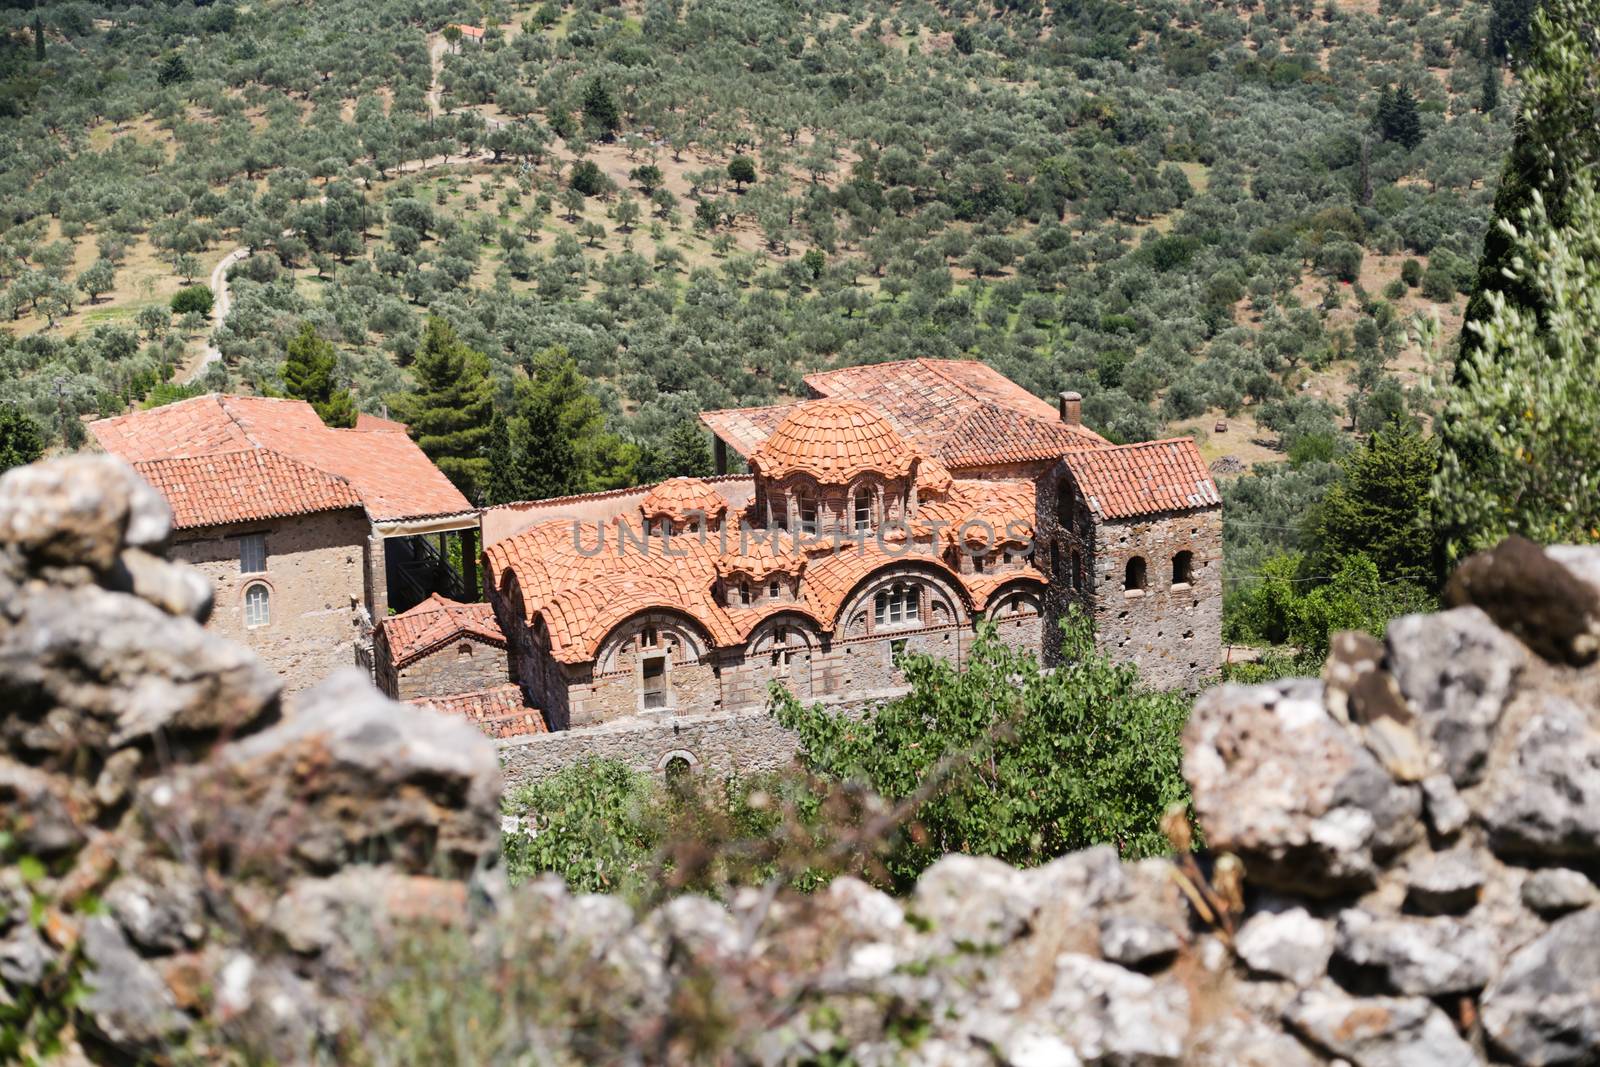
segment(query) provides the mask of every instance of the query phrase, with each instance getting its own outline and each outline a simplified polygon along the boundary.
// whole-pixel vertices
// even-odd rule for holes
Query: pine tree
[[[1344,558],[1359,554],[1370,558],[1384,576],[1427,583],[1432,571],[1432,480],[1438,457],[1435,438],[1424,436],[1415,425],[1394,420],[1341,460],[1342,476],[1308,518],[1307,531],[1315,548],[1313,569],[1320,574],[1332,574],[1343,565]]]
[[[615,130],[621,125],[619,109],[611,92],[602,80],[595,78],[589,82],[584,92],[582,107],[585,118],[600,139],[611,141]]]
[[[1593,72],[1600,64],[1600,43],[1592,28],[1600,23],[1600,0],[1549,0],[1533,18],[1528,60],[1521,72],[1525,88],[1513,145],[1503,171],[1493,207],[1494,218],[1516,222],[1532,203],[1537,190],[1553,224],[1565,222],[1567,192],[1575,174],[1600,163],[1600,127],[1593,120],[1600,98],[1592,84]],[[1473,325],[1486,323],[1494,313],[1489,296],[1500,292],[1511,305],[1538,310],[1538,293],[1529,285],[1507,276],[1507,268],[1512,266],[1513,237],[1496,224],[1486,230],[1474,289],[1466,307],[1455,378],[1459,384],[1466,358],[1483,343]]]
[[[514,502],[523,498],[518,467],[512,447],[509,423],[504,414],[497,408],[493,411],[482,453],[486,462],[487,471],[484,477],[481,503],[487,507]]]
[[[507,479],[516,499],[541,499],[578,492],[584,487],[578,452],[565,424],[564,410],[572,400],[559,383],[532,379],[516,383],[515,415],[511,423],[509,436],[510,450]]]
[[[1491,60],[1486,62],[1483,84],[1480,98],[1479,111],[1485,114],[1491,113],[1498,107],[1501,82],[1500,70],[1497,63]]]
[[[310,403],[324,423],[331,427],[352,427],[356,419],[354,401],[348,389],[339,388],[336,384],[337,357],[332,345],[318,336],[313,325],[307,321],[287,346],[287,359],[280,366],[280,374],[287,395]]]
[[[638,475],[641,482],[655,482],[675,477],[707,477],[713,473],[713,461],[704,433],[695,421],[686,419],[674,425],[660,444],[646,449],[640,459]]]
[[[1392,90],[1385,88],[1380,98],[1376,119],[1378,130],[1383,140],[1399,142],[1409,150],[1414,148],[1423,140],[1416,100],[1409,87],[1402,85]]]
[[[516,384],[512,409],[500,438],[492,425],[488,444],[491,472],[487,498],[493,503],[542,498],[634,485],[639,460],[638,449],[605,429],[605,420],[598,398],[591,392],[568,352],[559,346],[544,350],[531,360],[529,378]]]
[[[469,499],[480,499],[491,462],[484,455],[493,410],[487,357],[464,344],[446,320],[433,315],[427,321],[422,342],[412,368],[418,384],[415,392],[391,398],[391,405],[421,449]]]

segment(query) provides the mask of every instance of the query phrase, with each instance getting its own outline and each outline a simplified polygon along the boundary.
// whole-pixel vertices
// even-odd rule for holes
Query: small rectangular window
[[[871,496],[865,492],[858,492],[854,498],[854,529],[858,532],[865,531],[870,527],[871,515]]]
[[[665,707],[667,702],[666,669],[666,656],[651,656],[644,659],[642,668],[643,684],[643,706],[648,709]]]
[[[818,530],[816,501],[812,498],[802,497],[799,501],[798,507],[800,527],[803,533],[814,535]]]
[[[264,573],[266,568],[265,534],[251,534],[239,537],[240,573]]]

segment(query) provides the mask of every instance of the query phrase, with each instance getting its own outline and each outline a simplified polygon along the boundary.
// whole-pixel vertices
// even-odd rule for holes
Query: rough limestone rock
[[[1545,916],[1556,916],[1600,903],[1600,889],[1582,872],[1564,868],[1552,868],[1534,872],[1522,883],[1520,900],[1532,911]]]
[[[1488,982],[1495,955],[1495,944],[1485,933],[1451,917],[1422,918],[1409,916],[1379,917],[1361,909],[1348,909],[1339,916],[1336,935],[1336,955],[1340,960],[1378,974],[1389,988],[1398,993],[1431,996],[1478,990]]]
[[[1511,755],[1490,773],[1488,798],[1482,809],[1494,849],[1501,854],[1582,859],[1600,859],[1600,731],[1596,731],[1592,713],[1561,697],[1549,694],[1516,726]]]
[[[1397,620],[1385,639],[1339,637],[1326,680],[1212,689],[1198,703],[1184,736],[1186,773],[1209,856],[1124,862],[1106,845],[1022,871],[983,857],[944,857],[900,900],[847,876],[809,894],[738,889],[726,903],[680,895],[640,914],[616,897],[574,894],[550,877],[509,893],[498,873],[499,779],[493,746],[467,724],[381,699],[360,676],[339,674],[284,707],[277,682],[251,655],[203,628],[210,597],[194,573],[161,557],[171,524],[161,500],[116,460],[80,457],[0,476],[0,834],[34,864],[0,864],[0,1006],[44,1002],[62,1007],[61,1062],[498,1062],[975,1067],[1450,1067],[1600,1063],[1600,669],[1588,656],[1592,596],[1600,596],[1600,550],[1515,547],[1466,568],[1451,612]],[[488,1036],[494,1052],[457,1047]]]
[[[1396,782],[1356,736],[1327,713],[1321,684],[1300,681],[1251,687],[1223,686],[1199,698],[1185,733],[1185,773],[1194,789],[1196,810],[1212,848],[1241,856],[1253,882],[1279,891],[1326,897],[1372,886],[1382,863],[1422,835],[1420,791]]]
[[[1470,1067],[1481,1062],[1444,1014],[1429,1000],[1419,997],[1351,997],[1339,992],[1321,990],[1304,994],[1286,1012],[1287,1021],[1312,1044],[1359,1067]]]
[[[1334,943],[1334,931],[1327,922],[1314,918],[1304,907],[1294,907],[1278,912],[1263,910],[1250,917],[1238,932],[1234,943],[1239,957],[1250,969],[1263,975],[1281,978],[1302,987],[1310,985],[1325,974]]]
[[[1594,1063],[1600,1056],[1600,910],[1589,908],[1558,920],[1539,938],[1516,952],[1483,996],[1483,1024],[1494,1043],[1516,1063],[1541,1065]]]

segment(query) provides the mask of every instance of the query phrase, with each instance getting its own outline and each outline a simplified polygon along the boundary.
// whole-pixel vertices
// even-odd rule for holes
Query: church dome
[[[641,513],[648,519],[665,518],[674,523],[683,523],[694,517],[716,520],[728,509],[727,501],[702,479],[691,477],[679,477],[666,480],[651,488],[640,503]]]
[[[846,484],[862,473],[875,473],[888,477],[906,476],[920,456],[881,414],[859,402],[823,399],[798,403],[773,430],[772,434],[753,449],[748,457],[750,466],[765,478],[782,479],[792,474],[806,474],[825,484]]]

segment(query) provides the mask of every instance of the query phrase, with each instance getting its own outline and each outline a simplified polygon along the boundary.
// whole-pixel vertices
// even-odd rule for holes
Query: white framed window
[[[916,585],[896,584],[877,593],[874,602],[874,621],[877,626],[892,626],[914,625],[919,621],[920,599]]]
[[[872,501],[870,490],[862,489],[855,492],[853,500],[853,523],[855,532],[863,532],[869,529],[871,524]]]
[[[270,593],[266,585],[258,583],[249,586],[245,591],[243,603],[245,624],[247,628],[255,628],[269,625],[271,620]]]
[[[240,572],[246,574],[266,572],[266,547],[264,534],[249,534],[239,537]]]
[[[818,515],[816,498],[808,492],[803,492],[797,496],[797,507],[799,523],[801,532],[810,535],[815,535],[818,531]]]

